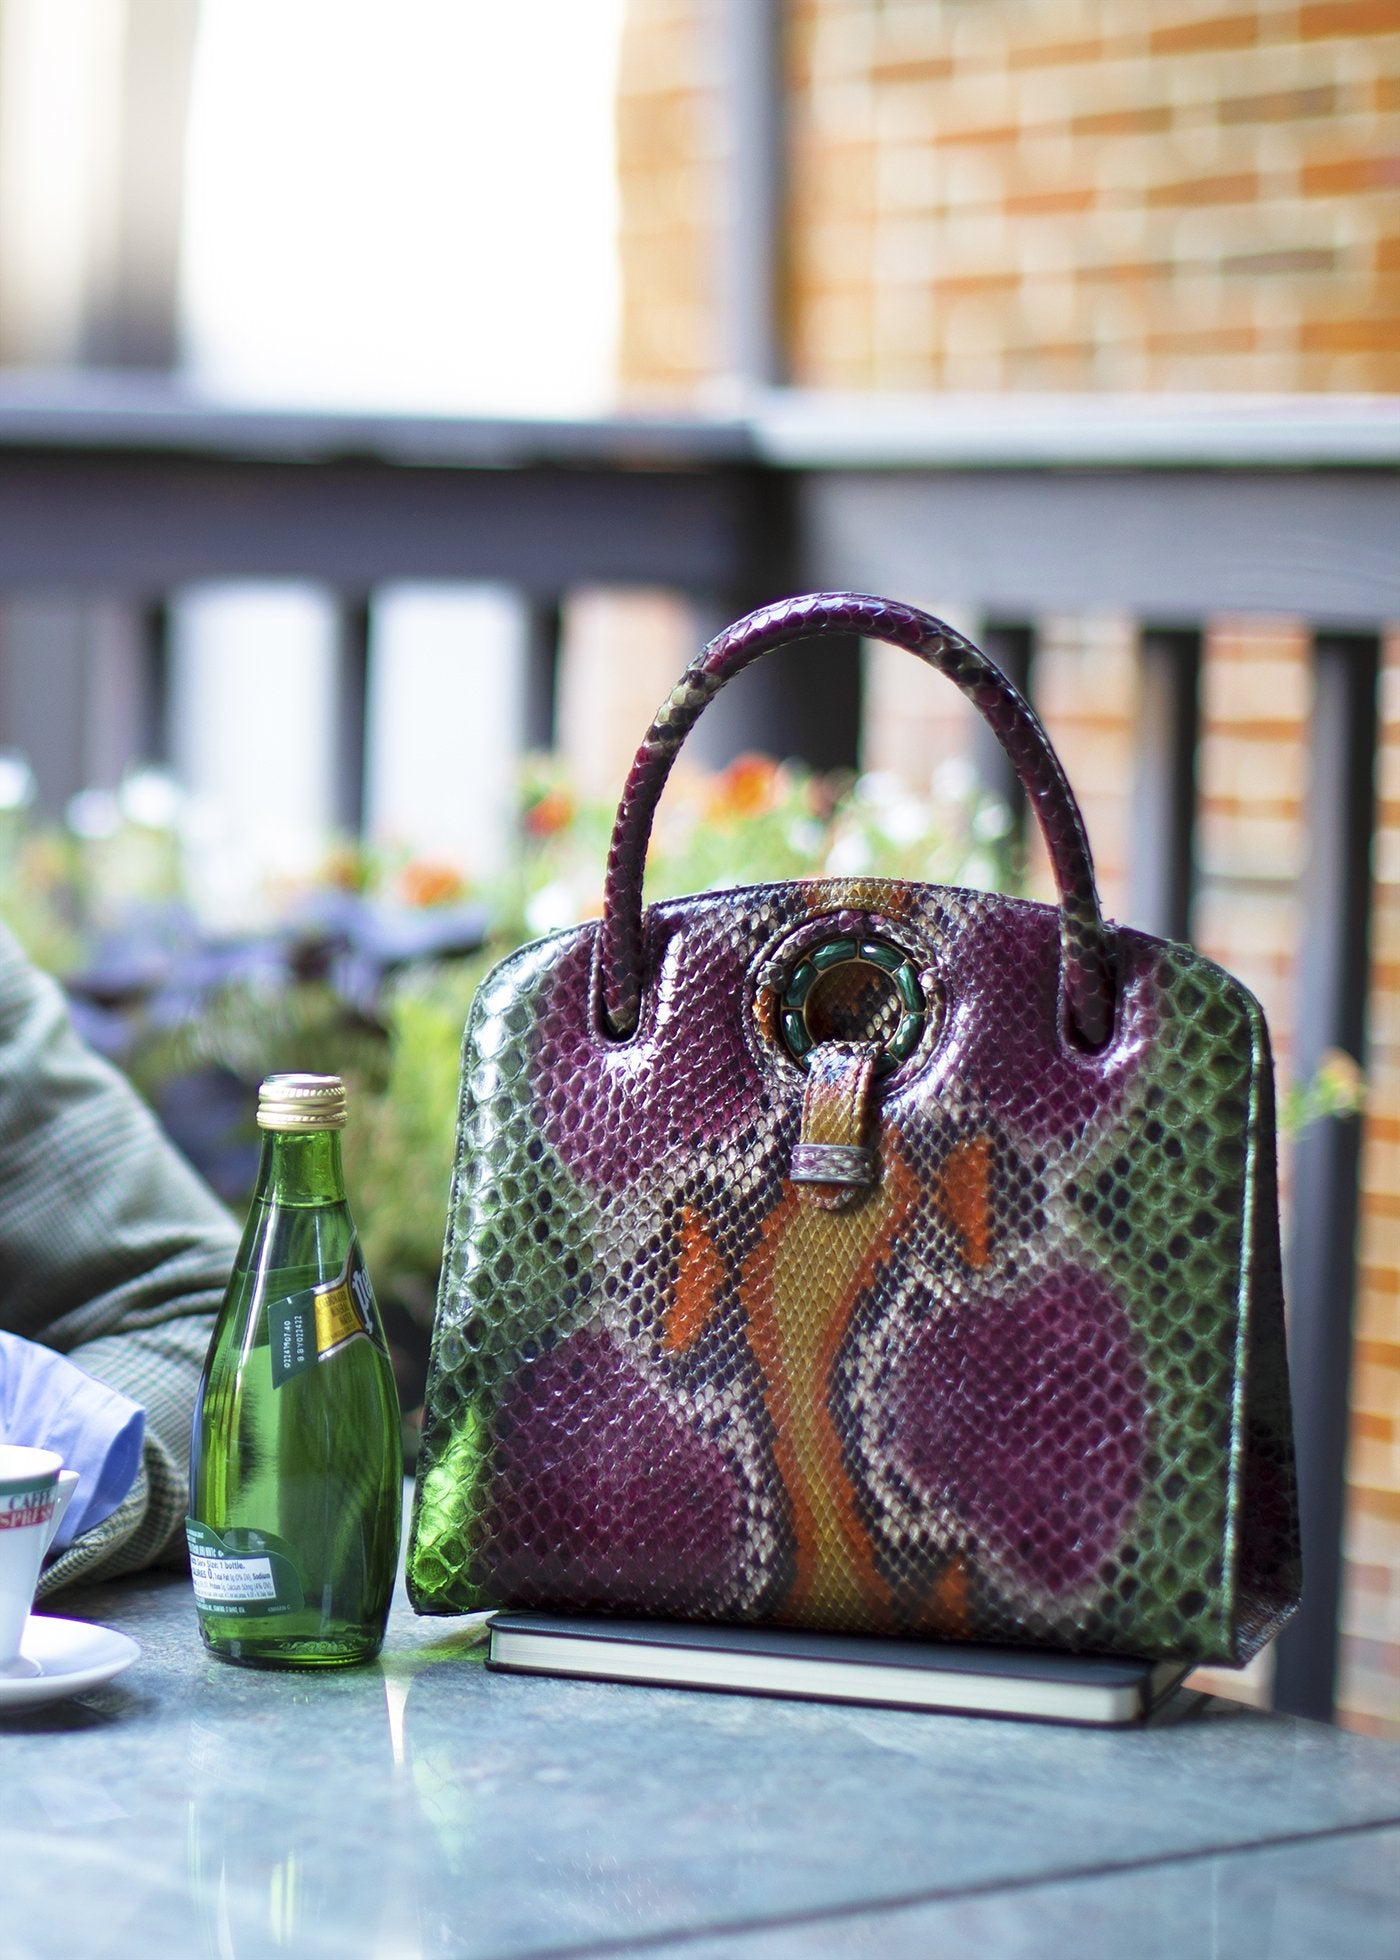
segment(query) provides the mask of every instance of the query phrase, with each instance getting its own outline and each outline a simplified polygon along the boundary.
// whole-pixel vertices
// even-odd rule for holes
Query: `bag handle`
[[[1060,899],[1061,984],[1070,1034],[1086,1049],[1101,1048],[1112,1032],[1115,992],[1112,948],[1100,911],[1090,851],[1080,811],[1050,741],[1033,710],[1005,675],[974,644],[938,619],[911,605],[837,591],[796,597],[755,610],[720,633],[697,655],[659,711],[637,753],[619,802],[606,871],[600,942],[601,1003],[607,1032],[626,1040],[638,1025],[643,985],[643,882],[646,854],[655,810],[675,758],[702,711],[726,682],[760,656],[784,644],[807,637],[853,635],[890,642],[918,656],[955,683],[976,707],[1002,744],[1027,792],[1047,845]]]

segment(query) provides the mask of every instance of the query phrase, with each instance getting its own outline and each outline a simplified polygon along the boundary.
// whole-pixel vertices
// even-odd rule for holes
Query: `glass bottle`
[[[272,1075],[261,1087],[257,1122],[264,1133],[257,1187],[229,1285],[211,1339],[194,1417],[188,1533],[197,1610],[205,1647],[221,1659],[261,1666],[333,1666],[372,1659],[381,1646],[396,1572],[402,1501],[402,1446],[397,1395],[381,1324],[345,1197],[339,1135],[346,1121],[346,1097],[339,1077]]]

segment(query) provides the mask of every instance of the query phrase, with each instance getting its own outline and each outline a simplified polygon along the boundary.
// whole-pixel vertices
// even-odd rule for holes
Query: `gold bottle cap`
[[[307,1131],[345,1128],[347,1119],[347,1103],[344,1083],[339,1076],[296,1073],[284,1073],[267,1077],[260,1086],[257,1122],[261,1129],[279,1131]]]

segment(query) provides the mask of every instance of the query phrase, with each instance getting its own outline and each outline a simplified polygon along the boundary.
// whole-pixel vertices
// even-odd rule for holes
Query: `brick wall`
[[[791,356],[799,383],[839,388],[1400,390],[1400,5],[1394,0],[955,0],[790,0]],[[718,364],[715,251],[725,134],[719,92],[719,0],[632,0],[619,107],[624,186],[624,379],[635,393],[682,395],[703,384]]]
[[[1199,770],[1197,944],[1246,982],[1264,1006],[1281,1080],[1288,1080],[1293,1046],[1293,982],[1299,933],[1298,882],[1306,852],[1303,804],[1309,699],[1308,638],[1299,622],[1253,619],[1211,622],[1203,662]]]
[[[841,389],[1293,391],[1400,391],[1400,0],[789,0],[789,357],[799,385]],[[1400,1085],[1400,632],[1386,643],[1379,849],[1340,1691],[1344,1721],[1400,1738]],[[723,0],[631,0],[620,95],[624,300],[620,380],[634,401],[703,401],[722,368],[717,245],[726,139],[720,83]],[[1308,644],[1300,621],[1208,621],[1203,673],[1198,941],[1261,996],[1289,1079],[1305,824]],[[1039,621],[1036,698],[1084,803],[1110,913],[1125,906],[1136,729],[1135,622],[1106,617]],[[872,649],[866,671],[866,760],[924,783],[939,760],[966,750],[971,721],[953,691],[910,687],[901,657]],[[1267,1691],[1267,1667],[1247,1687]]]
[[[718,299],[718,225],[721,200],[724,135],[720,90],[721,0],[630,0],[620,60],[617,118],[621,185],[620,238],[623,284],[619,371],[624,393],[638,399],[686,400],[717,371],[722,357]]]
[[[1400,15],[1394,5],[1183,4],[1183,0],[1042,0],[1038,3],[849,5],[848,0],[798,0],[793,10],[796,357],[800,378],[816,385],[968,388],[1383,389],[1400,387],[1400,288],[1395,196],[1400,180]],[[835,177],[845,182],[839,205],[828,195]]]

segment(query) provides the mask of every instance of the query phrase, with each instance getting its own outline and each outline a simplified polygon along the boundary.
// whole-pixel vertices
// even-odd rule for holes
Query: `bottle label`
[[[356,1338],[374,1338],[372,1291],[356,1243],[352,1243],[341,1271],[332,1279],[267,1305],[272,1385],[274,1390],[336,1354]]]
[[[199,1608],[230,1617],[269,1617],[301,1610],[306,1602],[299,1572],[289,1547],[275,1535],[249,1528],[231,1527],[221,1536],[207,1525],[187,1517],[186,1532],[196,1604]]]

